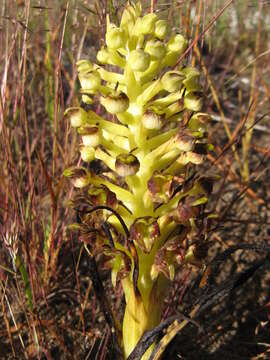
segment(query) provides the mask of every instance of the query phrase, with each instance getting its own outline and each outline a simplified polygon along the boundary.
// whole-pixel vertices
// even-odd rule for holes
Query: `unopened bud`
[[[102,97],[100,98],[100,102],[106,109],[109,113],[114,114],[125,112],[128,109],[129,105],[129,100],[126,94],[122,93],[119,95],[111,95],[106,97]]]
[[[204,159],[204,155],[200,154],[190,151],[182,154],[180,161],[183,164],[188,164],[189,162],[194,164],[199,165],[203,163]]]
[[[186,89],[186,93],[193,92],[197,92],[201,90],[201,86],[199,81],[200,73],[197,69],[190,67],[189,67],[182,70],[182,73],[186,75],[186,79],[183,81],[183,85],[184,85]]]
[[[144,50],[144,51],[150,55],[152,59],[156,60],[157,59],[161,59],[164,57],[165,53],[165,48],[164,44],[160,41],[156,40],[148,40],[146,44]]]
[[[78,132],[81,136],[82,134],[82,139],[83,143],[85,146],[96,147],[98,146],[100,142],[99,129],[98,127],[94,126],[86,126],[78,129]]]
[[[210,115],[205,113],[195,113],[190,119],[188,123],[188,126],[191,131],[196,131],[203,132],[203,133],[207,131],[207,125],[208,123],[211,119]]]
[[[72,183],[74,187],[78,188],[82,188],[88,185],[89,183],[89,175],[86,169],[82,168],[71,167],[71,168],[66,169],[63,174],[64,174],[64,176],[71,178]]]
[[[109,54],[108,50],[103,47],[102,49],[98,51],[97,56],[97,60],[102,64],[107,64],[109,59]]]
[[[65,111],[65,115],[69,117],[72,128],[73,127],[77,128],[83,126],[87,120],[88,115],[87,115],[86,111],[79,107],[72,107],[74,108],[70,108]]]
[[[151,130],[157,130],[161,128],[163,123],[162,120],[162,116],[155,113],[155,112],[149,110],[145,112],[142,117],[142,123],[145,128]]]
[[[80,73],[84,73],[89,72],[93,70],[93,63],[92,65],[91,61],[87,60],[80,60],[76,63],[77,69],[77,71]]]
[[[123,30],[119,28],[113,27],[111,27],[111,28],[107,30],[106,37],[106,43],[109,48],[114,49],[118,49],[125,46],[125,34]]]
[[[128,61],[133,71],[143,72],[144,71],[148,69],[150,62],[151,59],[149,54],[140,49],[136,50],[134,50],[130,53]]]
[[[175,92],[180,90],[182,86],[183,81],[185,78],[185,76],[178,71],[169,71],[165,73],[161,80],[164,90],[168,91],[169,92]]]
[[[139,33],[146,35],[147,34],[154,34],[155,30],[155,25],[158,19],[156,14],[152,13],[150,13],[141,18],[141,20],[138,29]]]
[[[134,7],[130,6],[128,6],[123,12],[121,19],[120,27],[122,28],[126,28],[130,29],[130,27],[134,26],[136,17],[135,11]]]
[[[123,177],[135,175],[139,170],[140,166],[139,160],[132,154],[121,154],[117,156],[115,164],[115,169],[119,176]]]
[[[92,90],[94,91],[100,86],[101,82],[101,78],[99,73],[97,73],[99,72],[95,70],[90,72],[84,73],[86,72],[80,73],[79,74],[79,79],[81,84],[82,90]]]
[[[201,110],[203,103],[202,98],[200,93],[190,93],[184,96],[184,105],[186,109],[191,110],[196,112]]]
[[[163,40],[166,37],[168,29],[168,22],[165,20],[158,20],[155,25],[155,36],[158,38]]]
[[[176,139],[176,145],[178,149],[185,152],[193,150],[194,146],[194,138],[190,135],[182,131],[181,131],[177,134]]]
[[[169,51],[171,51],[177,53],[178,55],[182,54],[185,50],[187,46],[187,40],[180,34],[176,34],[178,35],[173,36],[169,41],[167,46]]]

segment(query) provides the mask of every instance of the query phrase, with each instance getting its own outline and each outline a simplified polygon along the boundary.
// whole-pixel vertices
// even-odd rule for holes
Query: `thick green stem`
[[[158,288],[158,286],[154,286],[148,297],[144,298],[139,294],[135,294],[133,285],[129,278],[127,278],[122,281],[126,302],[126,306],[123,323],[123,342],[125,359],[133,351],[143,334],[147,331],[152,329],[160,323],[161,313],[161,308],[163,297]],[[153,344],[146,352],[142,358],[142,360],[148,360],[153,349]]]

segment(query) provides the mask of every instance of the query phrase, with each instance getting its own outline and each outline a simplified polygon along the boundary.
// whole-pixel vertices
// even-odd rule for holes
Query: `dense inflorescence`
[[[72,127],[76,128],[81,137],[80,152],[82,160],[91,166],[68,168],[65,173],[79,190],[72,203],[78,207],[86,207],[96,211],[81,213],[81,224],[74,226],[81,229],[83,240],[92,246],[94,252],[104,252],[109,258],[112,271],[112,282],[114,286],[121,280],[126,300],[126,308],[123,323],[123,345],[125,357],[129,355],[144,332],[156,326],[160,320],[162,304],[170,280],[174,279],[176,269],[193,264],[198,265],[207,252],[204,246],[207,229],[207,217],[204,210],[212,189],[212,178],[198,176],[198,166],[202,164],[210,147],[207,137],[207,129],[210,118],[208,114],[202,112],[202,90],[199,80],[200,74],[197,69],[176,63],[187,47],[187,40],[180,34],[168,35],[168,22],[159,19],[153,12],[141,17],[141,4],[128,4],[123,13],[119,28],[107,19],[106,45],[98,52],[96,65],[87,60],[80,60],[77,64],[83,102],[88,105],[97,103],[101,104],[100,116],[94,111],[78,107],[70,108],[66,112]],[[95,159],[103,162],[99,171],[95,171],[93,165]],[[118,221],[120,216],[125,226]],[[108,226],[104,232],[104,222]],[[144,358],[148,358],[151,348]]]

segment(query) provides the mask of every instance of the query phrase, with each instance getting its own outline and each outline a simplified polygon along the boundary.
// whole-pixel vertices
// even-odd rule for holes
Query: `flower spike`
[[[142,14],[141,2],[135,3],[128,1],[118,27],[108,18],[104,45],[97,53],[97,63],[81,60],[77,62],[78,75],[81,87],[82,101],[88,104],[87,111],[80,107],[66,109],[65,116],[69,118],[71,126],[76,129],[81,140],[78,148],[82,160],[88,163],[88,167],[71,167],[64,172],[76,188],[75,201],[82,224],[73,227],[81,229],[81,240],[95,249],[95,254],[101,253],[106,255],[106,267],[111,267],[111,278],[114,289],[121,281],[126,303],[122,327],[124,360],[128,358],[145,332],[152,329],[160,323],[164,298],[177,271],[192,266],[201,266],[207,250],[206,241],[207,226],[201,224],[206,221],[205,206],[213,189],[214,176],[198,176],[198,169],[205,160],[208,152],[212,148],[207,139],[210,116],[203,112],[202,88],[200,84],[200,71],[190,66],[179,65],[173,69],[189,44],[183,35],[171,33],[168,22],[159,18],[155,13]],[[154,344],[142,356],[141,360],[149,360]],[[98,171],[93,171],[92,162],[97,160],[101,165]],[[89,228],[96,230],[89,233]]]

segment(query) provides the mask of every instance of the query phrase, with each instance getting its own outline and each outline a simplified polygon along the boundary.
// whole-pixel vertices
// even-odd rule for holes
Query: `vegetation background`
[[[104,42],[106,13],[116,22],[126,2],[118,0],[0,0],[0,244],[0,359],[110,359],[110,333],[93,290],[89,272],[88,259],[75,235],[67,232],[67,227],[74,219],[75,214],[68,209],[67,202],[72,193],[71,185],[63,179],[63,169],[79,161],[77,136],[64,117],[64,109],[81,103],[75,65],[77,60],[84,58],[94,60],[98,49]],[[153,10],[169,21],[171,28],[184,34],[193,45],[184,61],[196,66],[202,70],[206,110],[213,115],[213,121],[209,136],[216,149],[208,157],[208,163],[204,171],[221,175],[209,208],[218,215],[219,223],[215,231],[209,235],[209,260],[230,246],[241,244],[254,244],[269,243],[270,237],[269,187],[270,123],[270,2],[266,0],[143,0],[145,13]],[[191,326],[181,332],[167,350],[164,359],[270,359],[270,323],[269,262],[265,261],[249,282],[227,296],[221,296],[219,302],[203,313],[197,321],[205,328],[203,334],[197,334]],[[179,274],[171,289],[164,311],[164,317],[188,309],[189,305],[199,294],[195,285],[202,273],[197,269],[197,276],[189,276],[188,270]],[[239,251],[220,265],[214,284],[222,284],[247,266],[267,258],[267,254]],[[121,288],[116,294],[110,293],[109,275],[102,257],[98,259],[102,279],[116,310],[121,312]]]

